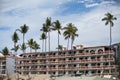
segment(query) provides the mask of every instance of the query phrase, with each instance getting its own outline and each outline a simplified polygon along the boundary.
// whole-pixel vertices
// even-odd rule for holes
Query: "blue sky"
[[[112,43],[115,43],[120,42],[120,36],[119,38],[120,30],[120,5],[119,7],[120,1],[118,0],[53,0],[55,1],[47,0],[4,0],[0,0],[0,52],[6,45],[10,50],[13,46],[13,43],[11,38],[15,30],[16,29],[17,29],[24,24],[26,24],[29,26],[29,30],[25,37],[26,37],[26,41],[25,39],[26,43],[28,39],[33,38],[42,46],[42,41],[40,41],[40,36],[42,32],[40,32],[42,25],[45,21],[46,17],[51,17],[53,22],[54,21],[58,19],[61,23],[63,27],[67,25],[65,24],[72,23],[78,28],[78,31],[79,37],[75,39],[74,45],[81,44],[85,46],[89,46],[108,45],[109,43],[109,26],[105,26],[103,22],[101,20],[104,16],[105,13],[109,12],[113,14],[113,15],[117,17],[117,21],[114,21],[115,24],[113,28],[112,29],[112,35],[113,39]],[[56,32],[51,32],[51,50],[56,50],[57,42],[57,37]],[[67,40],[64,40],[63,36],[59,36],[61,37],[60,42],[61,45],[66,46]],[[20,38],[18,44],[21,44],[22,40],[22,34],[18,33]],[[20,51],[19,51],[20,53],[22,52]]]

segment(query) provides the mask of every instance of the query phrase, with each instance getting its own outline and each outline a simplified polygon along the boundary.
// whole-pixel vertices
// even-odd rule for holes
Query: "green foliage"
[[[102,21],[106,21],[105,24],[106,25],[110,24],[111,27],[114,26],[113,20],[117,20],[116,16],[115,18],[114,15],[110,14],[112,13],[107,13],[106,15],[105,13],[105,16],[102,20]]]
[[[62,45],[58,45],[58,48],[55,49],[59,49],[61,52],[63,50],[63,46]]]
[[[27,48],[26,44],[24,42],[21,46],[20,44],[20,49],[23,51],[25,51]]]
[[[17,43],[19,39],[18,34],[15,32],[17,31],[15,31],[12,37],[12,41],[15,43]]]
[[[65,30],[63,34],[65,38],[66,39],[72,38],[71,39],[71,48],[72,50],[72,45],[75,39],[75,37],[78,37],[78,34],[76,32],[79,30],[71,23],[70,23],[66,26],[68,27],[64,27],[63,30]]]
[[[9,51],[7,47],[4,47],[4,49],[2,49],[2,54],[5,55],[9,55]]]
[[[40,46],[35,40],[32,47],[33,50],[34,48],[35,52],[39,49],[40,49]]]

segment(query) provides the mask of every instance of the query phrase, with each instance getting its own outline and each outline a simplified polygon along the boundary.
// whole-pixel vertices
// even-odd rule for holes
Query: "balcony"
[[[29,57],[21,58],[17,58],[18,62],[20,60],[31,60],[36,59],[34,60],[39,59],[53,59],[60,58],[64,58],[69,57],[67,58],[72,57],[81,57],[94,56],[99,56],[106,55],[110,54],[108,55],[113,55],[113,51],[105,51],[107,52],[96,53],[92,54],[94,53],[82,53],[78,54],[80,53],[74,54],[65,54],[57,55],[43,56],[36,57],[36,56]]]
[[[107,62],[114,62],[114,58],[105,58],[101,59],[97,59],[85,60],[73,60],[61,61],[57,62],[53,61],[47,62],[32,62],[30,63],[26,62],[19,64],[17,64],[17,66],[21,66],[32,65],[50,65],[63,64],[70,64],[77,63],[75,64],[80,63],[94,63]]]

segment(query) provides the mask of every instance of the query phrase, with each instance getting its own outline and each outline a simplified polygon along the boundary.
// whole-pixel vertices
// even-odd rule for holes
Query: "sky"
[[[0,50],[1,52],[3,48],[7,46],[12,53],[11,48],[13,48],[14,42],[13,44],[12,37],[12,36],[15,30],[19,28],[25,24],[30,27],[29,28],[29,29],[25,36],[25,42],[30,39],[32,38],[37,41],[40,45],[40,46],[42,49],[42,42],[40,39],[40,35],[43,33],[39,30],[42,28],[42,25],[45,21],[47,17],[51,17],[53,22],[57,20],[59,20],[61,23],[62,27],[64,27],[69,23],[73,23],[78,29],[78,31],[79,37],[76,38],[74,42],[74,46],[75,45],[92,46],[96,46],[109,45],[109,25],[105,26],[105,22],[101,21],[101,20],[105,15],[108,12],[114,15],[117,19],[118,20],[114,21],[114,27],[112,27],[112,44],[120,42],[120,35],[119,37],[120,31],[120,0],[0,0]],[[57,42],[57,32],[53,31],[49,34],[51,35],[51,51],[55,51],[56,50]],[[60,44],[64,46],[65,48],[67,45],[67,39],[66,41],[62,35],[60,37]],[[22,34],[18,32],[19,37],[20,39],[17,44],[21,44],[22,42]],[[23,53],[20,51],[19,49],[19,53]],[[39,51],[43,50],[41,49],[41,50],[37,50]],[[27,49],[28,51],[30,50],[28,49]]]

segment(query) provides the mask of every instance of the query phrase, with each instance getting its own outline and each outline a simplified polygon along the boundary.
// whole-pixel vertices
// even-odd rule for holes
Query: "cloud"
[[[96,3],[92,4],[86,4],[86,8],[94,7],[99,5],[99,3]]]
[[[42,25],[45,21],[46,17],[52,17],[52,21],[59,20],[61,21],[63,28],[67,24],[71,22],[80,30],[78,31],[79,37],[75,40],[74,44],[82,44],[86,46],[103,45],[108,45],[109,43],[109,26],[105,26],[104,24],[105,23],[101,21],[102,18],[106,12],[110,12],[118,18],[116,22],[115,20],[115,26],[111,29],[113,29],[113,34],[112,32],[113,38],[113,43],[118,42],[120,41],[119,34],[120,27],[118,26],[120,25],[119,21],[120,17],[120,9],[118,5],[110,5],[106,6],[108,7],[104,6],[105,1],[99,4],[96,2],[97,3],[93,3],[93,0],[91,0],[91,4],[90,2],[89,5],[86,6],[91,7],[95,6],[94,7],[92,10],[86,12],[82,11],[79,11],[75,13],[70,13],[67,15],[62,15],[65,8],[68,6],[61,8],[60,6],[64,5],[64,4],[69,2],[70,1],[62,0],[57,0],[53,1],[47,0],[25,0],[17,1],[15,0],[11,2],[11,0],[6,0],[1,2],[0,4],[2,8],[1,10],[0,8],[0,28],[7,27],[9,30],[0,30],[0,37],[1,35],[0,42],[1,42],[0,49],[1,49],[6,46],[7,46],[11,49],[13,47],[13,43],[11,37],[14,31],[18,28],[24,24],[27,24],[29,27],[30,28],[28,32],[25,36],[26,41],[31,38],[35,39],[41,45],[42,45],[42,41],[39,39],[42,32],[40,32]],[[56,50],[57,42],[57,32],[51,32],[51,50]],[[64,45],[65,46],[67,45],[67,41],[66,39],[65,41],[63,36],[60,36],[60,44]],[[19,44],[22,43],[22,34],[18,33],[20,38]],[[85,2],[84,3],[84,5],[89,3],[85,3],[89,0],[81,0]],[[66,12],[66,11],[64,12],[65,14]],[[61,14],[58,13],[61,12]]]

